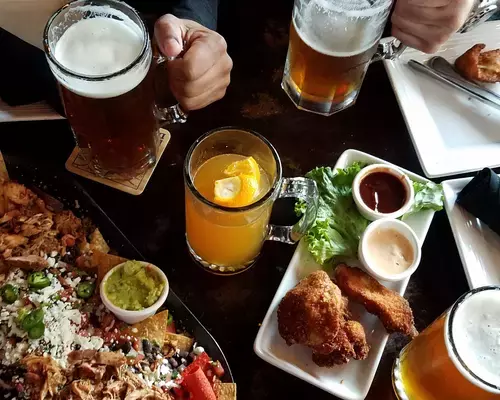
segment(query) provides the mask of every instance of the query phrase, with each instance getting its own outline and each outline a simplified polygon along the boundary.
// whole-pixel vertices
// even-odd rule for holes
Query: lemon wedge
[[[255,177],[247,175],[241,174],[242,175],[222,179],[215,181],[214,194],[214,202],[217,204],[230,207],[242,207],[251,204],[255,199],[259,191],[259,183]]]
[[[225,175],[233,177],[242,175],[246,175],[252,177],[256,179],[259,184],[260,180],[260,170],[259,165],[254,158],[250,156],[242,160],[236,161],[230,164],[224,171]]]

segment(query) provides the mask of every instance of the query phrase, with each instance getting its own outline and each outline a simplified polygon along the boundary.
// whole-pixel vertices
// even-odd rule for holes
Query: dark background
[[[272,0],[251,2],[227,1],[221,7],[218,30],[227,38],[229,51],[234,63],[231,85],[225,98],[203,110],[191,113],[187,125],[170,127],[172,138],[147,188],[141,196],[135,197],[81,178],[77,178],[88,191],[145,256],[166,271],[173,289],[214,336],[226,354],[238,385],[238,399],[332,399],[330,395],[262,361],[253,353],[253,343],[261,322],[280,282],[294,250],[293,246],[268,242],[264,246],[261,258],[252,269],[235,277],[216,277],[202,270],[189,258],[184,239],[184,200],[182,172],[184,156],[195,139],[205,132],[219,126],[236,125],[260,132],[274,144],[282,158],[285,176],[302,175],[317,165],[333,165],[344,150],[351,148],[362,150],[423,175],[393,92],[382,64],[377,62],[370,67],[356,105],[329,118],[298,111],[279,87],[287,47],[292,1]],[[406,294],[414,310],[417,327],[420,331],[455,301],[468,287],[446,215],[444,211],[436,214],[423,247],[423,257],[419,268],[412,278]],[[22,156],[41,165],[51,165],[63,170],[65,162],[75,145],[67,121],[0,123],[0,150],[7,154]],[[368,399],[393,399],[390,372],[393,360],[407,339],[393,334],[386,348]],[[286,204],[278,204],[274,219],[279,218],[289,210]]]

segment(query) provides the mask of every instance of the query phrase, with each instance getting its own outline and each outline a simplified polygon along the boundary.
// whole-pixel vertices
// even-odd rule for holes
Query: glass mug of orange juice
[[[277,152],[267,139],[252,131],[229,127],[214,130],[202,136],[193,144],[187,155],[184,168],[186,207],[186,236],[189,249],[194,259],[212,272],[222,275],[228,275],[242,272],[252,264],[259,254],[265,240],[274,240],[292,244],[298,241],[307,231],[315,219],[318,205],[318,191],[314,181],[304,178],[283,178],[281,162]],[[299,222],[292,226],[277,226],[268,224],[274,202],[279,197],[295,197],[307,203],[307,210]]]

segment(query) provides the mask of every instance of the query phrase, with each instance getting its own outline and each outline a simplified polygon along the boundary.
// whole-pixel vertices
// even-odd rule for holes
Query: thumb
[[[158,19],[155,25],[155,37],[159,48],[163,55],[170,59],[176,58],[183,50],[183,44],[184,28],[183,21],[170,14],[167,14]]]

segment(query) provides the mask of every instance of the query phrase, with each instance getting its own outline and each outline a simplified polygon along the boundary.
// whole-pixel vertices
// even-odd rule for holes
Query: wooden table
[[[275,145],[283,161],[285,177],[301,175],[318,165],[333,165],[344,149],[353,148],[368,152],[419,174],[423,174],[382,63],[371,65],[356,105],[336,115],[326,118],[297,110],[279,86],[288,42],[287,34],[292,4],[290,0],[259,1],[230,3],[227,9],[222,8],[220,30],[227,38],[234,65],[231,85],[224,99],[205,109],[191,114],[187,125],[171,127],[172,139],[143,195],[135,197],[78,177],[81,183],[130,239],[150,261],[164,268],[175,291],[213,334],[227,356],[238,385],[239,399],[332,399],[330,395],[264,362],[253,353],[253,343],[261,321],[280,282],[294,250],[292,246],[269,242],[265,244],[261,258],[251,270],[234,277],[217,277],[205,272],[190,259],[184,240],[184,193],[182,172],[184,156],[194,140],[206,131],[221,126],[236,125],[260,132]],[[464,273],[445,212],[436,214],[424,245],[421,265],[412,278],[406,294],[413,308],[418,329],[423,329],[468,289]],[[26,123],[0,124],[0,148],[4,153],[19,155],[43,165],[49,164],[61,169],[75,144],[66,120]],[[386,348],[368,399],[393,399],[390,372],[393,360],[407,339],[393,334]],[[287,205],[278,205],[278,214]]]

